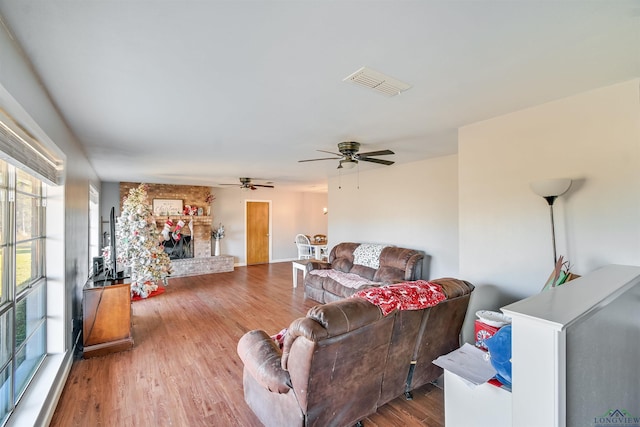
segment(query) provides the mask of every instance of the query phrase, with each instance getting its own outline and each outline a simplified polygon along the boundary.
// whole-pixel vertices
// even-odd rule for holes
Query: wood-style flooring
[[[132,303],[133,334],[135,342],[133,350],[85,360],[75,360],[50,425],[55,427],[88,426],[255,426],[261,425],[243,399],[242,382],[242,363],[236,352],[236,345],[242,335],[251,329],[262,329],[274,335],[317,303],[305,299],[303,286],[293,289],[291,262],[237,267],[234,272],[170,279],[165,293],[156,297]],[[444,426],[443,391],[435,386],[429,385],[415,391],[412,402],[400,397],[379,409],[377,413],[363,420],[365,426]]]

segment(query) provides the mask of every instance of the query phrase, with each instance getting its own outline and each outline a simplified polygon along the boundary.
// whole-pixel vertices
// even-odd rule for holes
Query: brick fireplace
[[[205,202],[212,189],[208,187],[161,184],[148,184],[147,192],[150,204],[154,199],[175,200],[181,200],[183,206],[189,205],[201,211],[204,215],[170,215],[156,216],[155,221],[160,232],[163,228],[167,219],[171,219],[175,227],[180,219],[185,223],[181,231],[182,235],[190,235],[194,258],[176,259],[171,261],[172,267],[172,277],[195,275],[222,272],[233,271],[235,257],[226,255],[218,256],[212,256],[211,247],[211,231],[213,216],[206,214],[210,206]],[[140,183],[121,182],[120,187],[120,201],[129,194],[129,189],[138,187]],[[189,225],[192,221],[193,233],[192,235]]]

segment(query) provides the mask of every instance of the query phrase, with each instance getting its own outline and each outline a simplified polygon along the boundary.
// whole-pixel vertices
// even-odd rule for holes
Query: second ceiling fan
[[[318,150],[316,151],[332,154],[338,157],[329,157],[303,160],[299,160],[299,162],[305,162],[325,160],[339,160],[339,164],[338,169],[345,168],[350,169],[356,166],[359,161],[364,161],[386,165],[391,165],[395,162],[387,160],[374,158],[372,156],[391,155],[396,154],[390,150],[382,150],[362,153],[358,153],[360,147],[360,143],[352,141],[346,141],[338,144],[339,153],[322,150]]]
[[[239,180],[240,180],[240,184],[219,184],[222,185],[229,185],[238,186],[242,189],[256,190],[258,188],[256,187],[269,188],[274,188],[274,185],[271,185],[271,183],[265,184],[256,184],[252,183],[252,178],[246,177],[240,177]]]

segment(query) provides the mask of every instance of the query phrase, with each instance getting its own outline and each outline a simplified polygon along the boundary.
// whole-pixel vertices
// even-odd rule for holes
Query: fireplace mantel
[[[179,215],[170,215],[168,216],[155,216],[156,226],[163,227],[167,219],[171,219],[174,224],[179,220],[184,221],[186,225],[192,219],[194,224],[205,225],[212,225],[212,216],[201,216]]]

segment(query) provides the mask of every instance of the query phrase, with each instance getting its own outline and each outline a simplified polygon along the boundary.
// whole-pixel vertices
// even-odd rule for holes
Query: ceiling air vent
[[[342,80],[369,88],[377,92],[389,97],[397,95],[411,87],[409,84],[405,83],[386,75],[363,66],[362,68]]]

